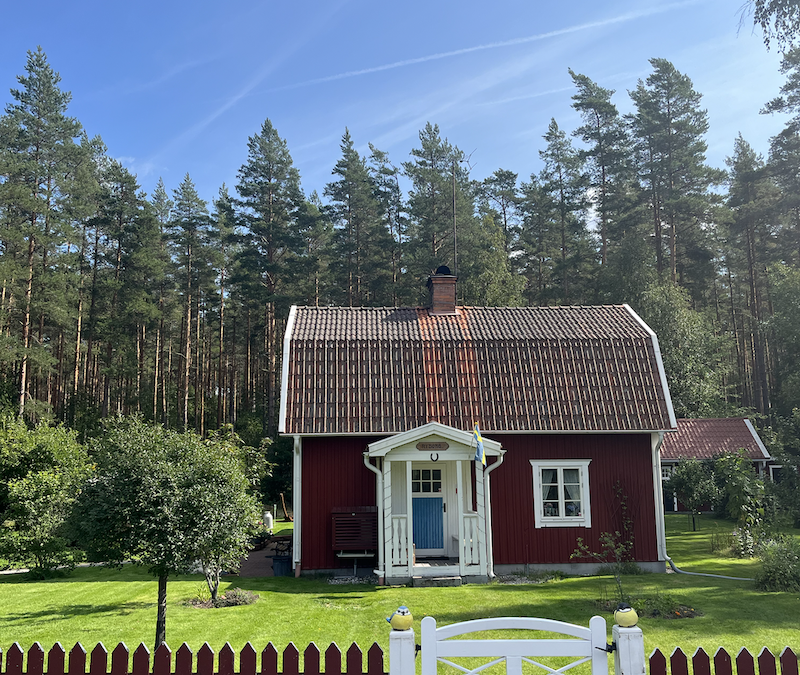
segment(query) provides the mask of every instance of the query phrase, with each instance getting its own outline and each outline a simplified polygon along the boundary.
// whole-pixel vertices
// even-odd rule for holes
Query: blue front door
[[[446,528],[445,479],[443,464],[431,463],[415,463],[412,467],[412,500],[413,522],[413,540],[417,556],[440,556],[445,554]]]
[[[439,497],[414,497],[413,501],[413,532],[414,542],[417,550],[440,549],[444,548],[443,525],[443,499]]]

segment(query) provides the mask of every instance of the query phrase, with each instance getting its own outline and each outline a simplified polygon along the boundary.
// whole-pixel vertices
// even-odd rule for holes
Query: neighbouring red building
[[[426,575],[453,575],[472,582],[517,569],[561,569],[574,572],[589,571],[590,562],[571,559],[579,537],[597,552],[601,533],[625,530],[633,537],[633,558],[648,570],[664,570],[665,547],[659,449],[665,433],[677,428],[656,336],[628,305],[587,307],[456,307],[456,277],[443,267],[429,278],[429,308],[386,308],[292,307],[284,340],[280,433],[294,437],[294,566],[296,573],[342,569],[365,555],[381,579],[391,584]],[[487,463],[475,462],[474,424],[482,431]]]
[[[682,459],[694,459],[704,461],[710,461],[724,454],[742,452],[752,463],[756,473],[764,477],[772,477],[772,470],[780,468],[772,465],[772,459],[749,419],[738,417],[730,418],[681,419],[677,421],[677,432],[666,437],[661,448],[661,457],[662,481],[668,481],[675,466]],[[675,495],[664,493],[665,511],[688,511]]]

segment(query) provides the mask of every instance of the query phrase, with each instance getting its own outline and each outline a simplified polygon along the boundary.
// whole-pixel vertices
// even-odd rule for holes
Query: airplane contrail
[[[412,58],[381,65],[332,75],[313,79],[298,83],[275,88],[270,91],[278,91],[303,87],[364,75],[375,73],[476,52],[519,45],[544,40],[550,38],[582,31],[626,22],[637,19],[642,18],[696,4],[703,0],[689,0],[684,2],[673,3],[638,11],[630,12],[619,16],[597,21],[584,23],[547,32],[508,40],[495,42]]]

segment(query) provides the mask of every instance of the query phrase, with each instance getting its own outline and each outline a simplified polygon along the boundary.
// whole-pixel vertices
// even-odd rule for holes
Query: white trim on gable
[[[749,419],[745,418],[744,422],[749,431],[753,437],[759,449],[762,453],[765,459],[768,460],[772,459],[770,455],[752,424],[752,423]]]
[[[472,430],[466,431],[458,429],[436,422],[430,422],[419,427],[384,438],[368,445],[368,456],[373,457],[384,456],[391,451],[396,452],[404,447],[412,447],[417,443],[431,437],[448,441],[457,446],[471,448],[474,454],[475,446]],[[483,439],[484,449],[487,456],[497,456],[505,453],[500,443],[484,436]],[[443,451],[441,459],[444,459],[448,451]]]
[[[677,422],[669,390],[658,339],[655,333],[633,309],[626,303],[623,306],[651,337],[653,344],[659,375],[661,379],[669,416],[670,423],[673,431],[677,428]]]
[[[290,309],[287,321],[283,344],[283,354],[281,368],[281,390],[278,429],[278,433],[285,433],[286,429],[286,414],[287,410],[289,361],[290,343],[297,311],[297,305],[292,305]]]

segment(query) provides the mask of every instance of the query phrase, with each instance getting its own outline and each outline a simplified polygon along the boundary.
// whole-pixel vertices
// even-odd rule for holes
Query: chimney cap
[[[434,274],[437,275],[452,275],[452,273],[449,267],[445,265],[441,265],[435,270]]]

